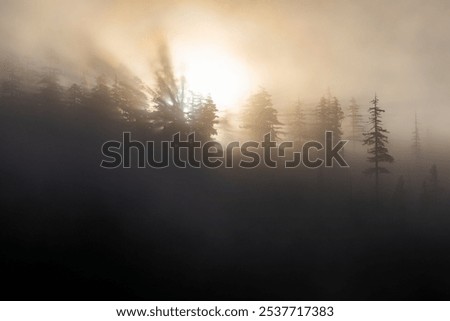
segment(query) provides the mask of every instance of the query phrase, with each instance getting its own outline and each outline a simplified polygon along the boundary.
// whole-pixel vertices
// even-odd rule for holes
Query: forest
[[[153,69],[154,83],[147,84],[125,68],[116,68],[102,73],[80,74],[75,82],[64,70],[4,56],[1,62],[0,125],[1,135],[1,256],[3,274],[11,279],[13,286],[6,285],[2,297],[10,299],[276,299],[282,300],[449,299],[449,222],[448,157],[442,162],[436,161],[421,138],[420,118],[411,125],[411,140],[407,156],[390,146],[390,129],[385,126],[383,117],[389,117],[389,106],[383,107],[383,97],[367,90],[367,102],[337,98],[330,90],[314,102],[293,101],[292,106],[279,113],[268,90],[261,87],[252,94],[238,116],[220,113],[212,96],[204,96],[189,90],[189,80],[174,73],[168,47],[160,46],[158,68]],[[159,170],[133,168],[108,170],[100,168],[102,143],[122,137],[122,132],[130,132],[136,140],[164,141],[179,131],[184,135],[194,132],[202,142],[259,139],[268,132],[279,142],[291,141],[298,145],[310,140],[323,140],[325,131],[332,131],[337,138],[349,140],[343,152],[350,166],[312,169],[269,168],[262,166],[249,170],[240,168],[196,169],[171,167]]]
[[[6,300],[283,300],[302,301],[325,300],[450,300],[450,156],[449,97],[450,72],[449,1],[400,0],[358,1],[306,0],[77,0],[0,0],[0,243],[1,299]],[[128,138],[162,147],[178,133],[183,141],[192,133],[203,144],[227,146],[238,142],[250,147],[245,154],[236,148],[230,159],[235,164],[245,160],[250,166],[190,167],[140,168],[134,147],[125,166],[102,167],[104,143]],[[340,166],[334,158],[332,166],[280,166],[310,142],[329,143],[326,133],[333,133],[333,147],[339,140],[348,141],[339,153],[349,166]],[[266,157],[264,148],[251,148],[250,141],[262,142],[268,132],[278,148],[292,142],[294,147],[271,159],[278,165],[253,164],[250,156]],[[312,151],[310,161],[325,157],[323,150]],[[154,149],[154,160],[164,159],[164,152]]]

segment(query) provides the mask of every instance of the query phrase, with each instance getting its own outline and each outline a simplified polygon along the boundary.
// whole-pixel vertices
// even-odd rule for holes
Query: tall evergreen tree
[[[413,135],[412,139],[413,141],[412,146],[413,154],[414,154],[416,158],[420,158],[421,154],[421,141],[419,128],[418,124],[417,113],[415,113],[415,119]]]
[[[59,106],[63,100],[63,87],[59,84],[58,75],[58,70],[51,68],[47,68],[47,69],[39,82],[39,90],[37,99],[37,103],[41,110],[51,110],[56,111],[55,109],[61,107]]]
[[[258,140],[262,139],[267,133],[270,133],[272,138],[275,139],[279,138],[281,124],[279,121],[277,115],[277,111],[273,106],[270,94],[265,89],[261,88],[259,92],[251,96],[245,111],[243,119],[243,127],[249,130],[253,139]]]
[[[144,84],[137,78],[131,79],[118,80],[117,76],[111,90],[112,98],[113,102],[125,120],[132,123],[137,122],[144,121],[146,113],[148,115],[147,109],[148,105],[147,98],[143,91],[145,88]]]
[[[293,120],[291,124],[291,130],[294,142],[298,143],[299,144],[304,141],[304,140],[307,136],[307,129],[306,116],[303,110],[303,106],[300,100],[295,104],[294,109],[293,116]]]
[[[7,71],[5,79],[2,82],[0,88],[0,97],[1,99],[0,103],[3,107],[12,108],[16,108],[21,106],[23,102],[25,94],[21,77],[17,73],[13,68]]]
[[[95,116],[106,119],[119,119],[120,117],[119,112],[114,103],[111,90],[107,82],[106,77],[102,75],[96,78],[97,83],[92,89],[89,98],[89,104],[90,110]]]
[[[380,163],[386,162],[391,164],[395,159],[390,155],[386,146],[388,143],[388,139],[387,135],[389,132],[382,127],[382,115],[385,111],[378,106],[379,98],[375,95],[374,99],[371,101],[372,105],[369,109],[369,122],[371,126],[368,132],[364,133],[365,138],[363,142],[364,144],[369,146],[368,152],[369,154],[368,161],[374,164],[374,166],[366,170],[365,173],[375,175],[375,189],[377,205],[379,198],[379,174],[390,172],[384,167],[380,166]]]
[[[17,74],[14,70],[13,70],[8,73],[8,74],[5,80],[2,82],[1,87],[1,94],[2,98],[12,98],[21,96],[22,92],[22,86],[20,77]]]
[[[87,98],[85,90],[83,90],[82,86],[78,84],[72,84],[66,91],[66,99],[65,97],[66,105],[70,108],[78,108],[85,104]]]
[[[342,110],[339,102],[337,98],[333,97],[329,94],[327,98],[322,97],[318,106],[317,105],[316,113],[317,123],[316,121],[317,139],[319,140],[323,140],[326,131],[332,131],[336,140],[341,139],[343,133],[341,127],[342,121],[344,118],[344,114]]]
[[[159,66],[155,73],[156,87],[155,89],[151,90],[153,106],[156,110],[154,114],[156,121],[156,126],[160,128],[166,133],[171,134],[178,131],[187,132],[188,129],[186,116],[184,112],[184,86],[180,89],[177,82],[172,66],[169,52],[166,45],[162,44],[159,51]]]
[[[364,130],[363,121],[363,117],[360,112],[360,107],[357,103],[354,97],[350,101],[349,110],[349,114],[351,129],[351,133],[349,138],[355,143],[361,140],[362,138],[362,134]]]
[[[189,120],[190,130],[195,133],[197,138],[203,141],[210,140],[212,135],[217,135],[217,131],[214,125],[218,124],[217,108],[214,102],[209,95],[206,99],[202,99],[199,103],[195,103],[192,110],[189,114]]]

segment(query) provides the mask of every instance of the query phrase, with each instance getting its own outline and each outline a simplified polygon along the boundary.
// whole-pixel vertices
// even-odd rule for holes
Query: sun
[[[250,75],[246,65],[240,59],[224,49],[216,46],[208,45],[190,45],[175,49],[175,60],[179,67],[181,74],[185,77],[187,89],[203,95],[210,95],[216,103],[218,109],[222,111],[229,110],[235,110],[239,108],[245,100],[250,90]]]

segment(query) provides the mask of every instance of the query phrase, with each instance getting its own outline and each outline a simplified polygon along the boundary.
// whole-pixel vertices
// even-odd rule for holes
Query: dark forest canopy
[[[260,139],[267,133],[271,133],[272,137],[280,141],[291,140],[298,145],[310,140],[324,141],[324,131],[333,131],[335,140],[348,139],[353,142],[345,147],[345,154],[353,160],[353,171],[357,170],[359,175],[364,171],[374,173],[378,191],[378,173],[388,172],[376,164],[390,159],[387,153],[387,139],[379,133],[384,133],[385,129],[374,123],[374,111],[383,111],[372,107],[367,115],[353,97],[346,106],[330,91],[318,100],[318,103],[309,105],[299,101],[283,112],[279,112],[278,106],[274,105],[270,92],[263,88],[248,97],[247,105],[241,107],[242,113],[230,123],[230,115],[222,113],[213,96],[204,96],[189,89],[189,79],[177,76],[173,68],[168,46],[160,46],[158,63],[153,70],[154,84],[148,84],[123,68],[111,69],[109,73],[101,73],[94,77],[82,74],[75,83],[66,78],[63,70],[20,63],[13,59],[2,59],[2,71],[0,79],[0,102],[3,113],[9,112],[25,117],[38,115],[41,119],[51,119],[63,127],[65,122],[70,123],[72,127],[93,125],[98,129],[112,127],[123,130],[132,130],[148,139],[153,138],[158,139],[167,138],[178,132],[185,134],[195,132],[197,137],[203,141],[225,137],[229,140],[247,138]],[[412,153],[418,154],[419,134],[417,119],[414,124]],[[396,181],[398,177],[408,175],[404,171],[396,172],[394,167],[392,178],[386,181]],[[368,154],[370,163],[375,163],[375,167],[369,169],[363,164]],[[425,158],[418,160],[428,169],[435,162],[428,162]],[[428,190],[428,187],[416,187],[415,189]],[[363,140],[363,130],[369,135]],[[369,145],[367,149],[363,144]]]
[[[379,106],[372,105],[369,118],[364,109],[368,102],[352,100],[347,107],[336,95],[326,94],[309,105],[301,102],[292,105],[287,114],[279,111],[266,88],[250,96],[242,118],[221,114],[214,98],[189,91],[187,80],[175,76],[169,61],[163,59],[155,74],[155,83],[150,85],[130,74],[120,72],[81,78],[68,83],[62,70],[47,68],[30,69],[18,64],[1,73],[0,92],[1,185],[2,225],[6,233],[1,233],[3,266],[7,274],[22,280],[8,288],[8,298],[55,299],[198,298],[236,299],[236,279],[242,286],[238,298],[273,298],[273,288],[280,299],[316,296],[321,299],[387,299],[449,298],[438,282],[416,283],[426,270],[428,278],[445,279],[450,266],[444,254],[448,252],[449,201],[448,162],[435,164],[434,154],[407,159],[387,142],[384,123],[378,123]],[[253,170],[234,168],[212,170],[169,167],[161,171],[133,168],[110,171],[100,168],[101,146],[106,141],[120,138],[126,130],[135,140],[161,142],[176,132],[195,132],[202,141],[230,136],[229,140],[261,136],[266,130],[279,137],[279,143],[290,139],[298,145],[310,140],[323,140],[323,130],[332,130],[338,138],[354,140],[343,149],[350,168],[291,169],[258,167]],[[369,167],[372,174],[382,173],[381,166],[373,167],[377,160],[389,164],[390,175],[384,175],[374,184],[374,176],[362,174]],[[267,275],[274,276],[270,290],[260,280]],[[411,139],[415,143],[420,141],[418,124]],[[304,284],[304,275],[316,276],[311,283]],[[297,252],[306,253],[311,260],[306,261]],[[390,152],[397,160],[390,165]],[[387,116],[392,106],[383,106]],[[414,262],[405,270],[405,262]]]
[[[450,63],[450,1],[398,0],[319,1],[191,0],[107,0],[54,1],[0,0],[0,268],[4,277],[1,294],[4,300],[367,300],[450,300],[450,148],[449,103]],[[292,141],[295,147],[271,160],[278,166],[311,141],[319,144],[349,140],[339,152],[350,166],[322,166],[318,168],[269,166],[264,147],[250,150],[262,160],[256,167],[241,149],[222,149],[230,143],[253,143],[271,132],[276,151]],[[182,141],[193,136],[230,160],[231,166],[181,166],[172,161],[159,170],[145,162],[165,164],[166,154],[162,151],[179,131]],[[124,137],[131,139],[117,147],[122,163],[113,169],[102,168],[105,142],[123,142]],[[202,157],[183,148],[188,160],[205,161]],[[326,149],[310,153],[311,159],[324,156]],[[245,159],[252,169],[235,166]]]

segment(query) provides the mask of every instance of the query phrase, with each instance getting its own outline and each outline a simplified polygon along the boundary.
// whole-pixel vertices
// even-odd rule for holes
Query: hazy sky
[[[311,102],[317,101],[329,88],[345,104],[354,95],[364,106],[376,90],[385,106],[389,108],[393,122],[399,122],[400,117],[406,117],[412,121],[415,109],[419,112],[421,119],[434,129],[448,135],[450,78],[450,1],[427,1],[408,0],[394,1],[323,1],[319,0],[301,1],[233,1],[229,0],[205,1],[172,1],[168,0],[126,1],[22,1],[1,0],[0,5],[0,33],[3,52],[61,64],[75,72],[92,68],[102,70],[105,66],[123,64],[144,79],[150,79],[150,66],[154,58],[156,40],[163,36],[168,40],[178,72],[188,68],[193,55],[205,48],[214,48],[219,61],[230,59],[235,62],[233,74],[242,72],[242,79],[248,79],[244,89],[251,92],[259,85],[265,86],[272,94],[280,109],[298,98]]]

